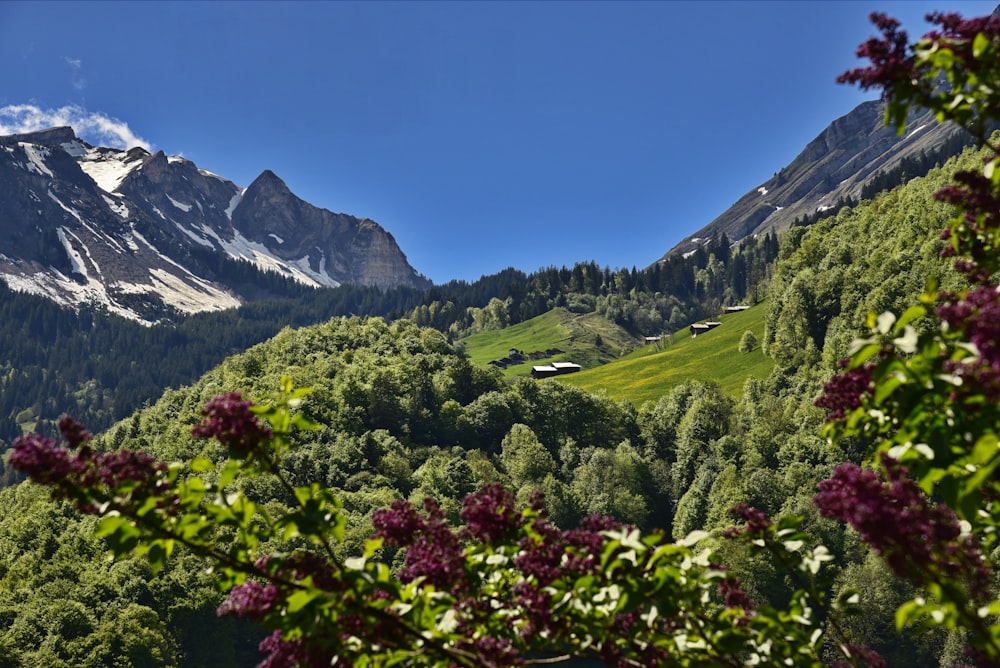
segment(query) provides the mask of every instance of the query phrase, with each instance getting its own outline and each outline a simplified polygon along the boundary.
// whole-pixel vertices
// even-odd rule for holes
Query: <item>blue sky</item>
[[[326,209],[374,219],[391,232],[416,269],[439,284],[454,278],[472,280],[511,266],[527,271],[591,260],[611,268],[648,265],[791,161],[826,125],[872,95],[833,83],[838,73],[857,64],[854,48],[874,32],[866,17],[875,8],[900,18],[913,37],[925,33],[924,13],[946,8],[971,16],[992,12],[993,2],[801,2],[132,2],[0,2],[0,131],[13,132],[60,122],[73,125],[89,143],[115,146],[139,144],[190,160],[244,187],[266,168],[276,172],[299,197]]]

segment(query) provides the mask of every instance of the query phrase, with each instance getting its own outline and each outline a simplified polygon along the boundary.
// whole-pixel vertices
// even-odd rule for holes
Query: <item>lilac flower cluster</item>
[[[475,540],[490,545],[497,545],[502,539],[512,536],[520,524],[520,513],[515,509],[515,497],[499,483],[488,483],[480,492],[469,495],[464,499],[460,517],[465,523],[459,537]]]
[[[376,530],[375,536],[383,538],[388,546],[407,548],[404,565],[399,574],[400,581],[407,583],[421,577],[429,584],[456,595],[468,589],[470,584],[464,568],[465,561],[459,538],[448,525],[443,511],[435,500],[428,498],[424,500],[424,515],[420,514],[408,501],[396,500],[389,508],[376,511],[371,519]]]
[[[732,527],[723,531],[723,536],[730,539],[734,539],[743,535],[749,535],[754,537],[758,537],[765,533],[772,525],[770,518],[763,512],[758,509],[753,507],[746,503],[741,503],[731,507],[729,510],[730,515],[745,522],[744,527]]]
[[[489,636],[481,636],[472,641],[460,644],[460,649],[475,655],[480,665],[486,668],[505,668],[525,665],[519,652],[509,639],[503,638],[496,638]]]
[[[259,421],[250,409],[251,402],[244,400],[240,392],[231,392],[214,397],[208,401],[202,411],[203,420],[192,429],[192,435],[196,438],[215,438],[233,453],[242,456],[247,456],[260,445],[270,440],[273,434],[270,428]]]
[[[719,581],[717,589],[719,595],[722,599],[726,607],[748,611],[752,611],[755,607],[753,602],[747,593],[743,590],[741,580],[737,577],[731,576]]]
[[[458,613],[457,633],[467,635],[468,640],[459,643],[459,648],[471,653],[485,666],[522,665],[516,639],[497,638],[485,639],[476,632],[481,620],[496,615],[491,601],[480,598],[470,576],[466,571],[462,541],[475,541],[494,546],[509,545],[520,534],[516,544],[519,550],[512,563],[521,575],[501,604],[518,613],[510,620],[518,629],[518,637],[528,642],[542,634],[551,639],[561,638],[570,631],[571,619],[554,613],[551,586],[558,580],[574,582],[584,575],[599,575],[606,531],[624,528],[612,518],[594,516],[585,518],[577,528],[563,531],[547,522],[541,495],[536,495],[531,502],[532,513],[526,516],[516,511],[514,496],[500,484],[488,484],[480,491],[465,498],[460,515],[466,525],[456,533],[448,527],[436,502],[427,499],[422,510],[405,501],[396,501],[387,509],[376,511],[372,517],[376,532],[388,545],[406,548],[404,565],[399,574],[400,581],[410,582],[419,577],[456,597],[455,609]],[[632,630],[642,610],[634,609],[614,618],[614,630],[598,643],[597,650],[611,665],[632,665],[639,653],[649,660],[648,665],[657,665],[666,658],[652,644],[643,647],[621,640],[633,636]],[[729,603],[749,603],[739,594],[738,581],[728,581],[724,596]]]
[[[947,293],[938,296],[941,303],[936,310],[937,315],[952,329],[963,333],[966,339],[976,346],[977,355],[971,363],[964,361],[950,361],[946,363],[946,370],[959,376],[966,380],[966,386],[982,393],[994,403],[1000,400],[1000,294],[996,285],[987,283],[973,289],[965,296]]]
[[[670,653],[664,649],[656,647],[654,643],[646,643],[640,647],[624,645],[618,641],[624,638],[631,638],[635,636],[636,627],[641,621],[640,609],[635,609],[630,612],[617,615],[614,620],[613,629],[600,643],[598,647],[598,652],[605,664],[619,668],[630,668],[636,666],[656,666],[669,665]]]
[[[88,444],[91,436],[77,421],[65,416],[57,423],[70,448],[63,448],[52,439],[33,434],[16,438],[6,461],[9,466],[26,474],[35,482],[51,486],[53,496],[73,500],[81,511],[93,514],[98,512],[95,498],[106,499],[126,491],[132,495],[133,502],[153,491],[165,493],[169,484],[164,475],[166,466],[146,453],[128,450],[106,453],[95,452]]]
[[[925,35],[924,39],[936,47],[949,49],[957,62],[961,63],[960,69],[970,80],[989,81],[995,76],[993,59],[978,56],[975,52],[974,43],[979,34],[985,35],[993,45],[1000,42],[1000,16],[993,14],[979,17],[965,18],[954,12],[932,12],[925,17],[930,24],[939,26],[940,30],[933,30]],[[988,109],[988,113],[996,113],[997,109]]]
[[[872,12],[869,19],[881,33],[881,37],[872,37],[857,48],[856,55],[860,58],[867,58],[871,64],[844,72],[837,79],[838,83],[857,84],[861,89],[882,88],[889,97],[898,96],[900,89],[905,90],[904,97],[918,93],[918,102],[929,108],[935,91],[930,81],[922,81],[916,58],[909,48],[907,32],[900,30],[900,22],[880,12]],[[992,60],[975,57],[974,44],[977,35],[984,34],[995,44],[1000,36],[1000,18],[989,16],[965,19],[956,13],[932,12],[925,17],[928,22],[941,28],[928,32],[923,38],[924,46],[933,49],[948,49],[960,65],[956,68],[966,73],[970,80],[989,81],[992,77]],[[936,68],[928,73],[931,80],[938,74]]]
[[[281,630],[277,630],[260,642],[259,647],[260,651],[268,656],[259,664],[257,668],[328,668],[331,664],[331,658],[326,653],[302,639],[290,640],[283,639]]]
[[[868,668],[886,668],[887,664],[885,660],[876,652],[867,646],[858,645],[853,643],[847,643],[846,648],[850,661],[838,660],[831,663],[831,668],[854,668],[858,666],[864,666]]]
[[[908,36],[906,32],[899,29],[901,24],[896,20],[880,12],[873,12],[870,16],[870,21],[883,33],[881,38],[873,37],[858,47],[856,54],[859,58],[868,58],[872,64],[866,67],[852,69],[838,76],[837,82],[855,84],[864,90],[880,87],[890,93],[898,83],[915,79],[914,62],[908,51]]]
[[[960,224],[946,229],[942,232],[942,239],[949,241],[942,250],[942,257],[961,256],[955,262],[955,267],[974,283],[985,283],[996,268],[995,250],[992,246],[992,233],[1000,227],[1000,197],[991,180],[981,173],[970,171],[962,171],[955,174],[956,185],[945,186],[933,194],[936,200],[950,204],[960,209],[963,213]]]
[[[872,378],[874,365],[868,364],[847,371],[843,371],[833,376],[823,387],[824,394],[815,400],[814,405],[830,410],[825,421],[830,422],[843,419],[848,413],[861,406],[865,395],[870,394],[872,390]],[[845,367],[850,359],[844,359],[840,361],[841,367]]]
[[[227,597],[217,609],[217,616],[231,616],[247,618],[257,621],[262,621],[274,608],[280,593],[276,584],[270,582],[262,583],[256,580],[249,580],[243,584],[232,588]]]
[[[846,462],[835,468],[832,477],[821,482],[814,503],[824,517],[839,519],[851,525],[878,555],[883,556],[896,575],[920,583],[930,578],[946,577],[951,580],[967,583],[969,596],[977,600],[987,595],[990,576],[982,556],[972,536],[962,533],[957,515],[945,505],[932,502],[914,481],[907,477],[907,469],[891,457],[882,456],[885,482],[873,471]]]
[[[356,592],[348,592],[349,586],[337,576],[337,570],[325,557],[312,552],[296,552],[279,557],[264,556],[253,565],[258,579],[249,580],[231,589],[227,597],[217,609],[217,615],[247,618],[271,628],[281,628],[287,618],[289,597],[299,589],[297,584],[308,580],[311,585],[328,592],[342,592],[342,608],[338,614],[335,633],[316,633],[294,640],[284,640],[280,631],[276,631],[260,643],[259,648],[266,656],[258,667],[289,668],[296,666],[329,666],[334,659],[343,653],[342,641],[351,636],[384,637],[388,632],[378,623],[368,629],[358,612]],[[375,598],[386,596],[385,592],[379,590],[371,594]]]

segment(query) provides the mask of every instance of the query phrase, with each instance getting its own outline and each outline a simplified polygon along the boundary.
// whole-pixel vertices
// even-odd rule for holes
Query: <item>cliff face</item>
[[[266,170],[246,190],[183,159],[137,149],[126,151],[90,146],[78,139],[70,128],[57,128],[37,133],[0,137],[0,277],[13,288],[42,294],[68,306],[91,302],[128,317],[151,321],[176,311],[193,312],[238,306],[250,294],[266,296],[267,272],[314,287],[333,287],[343,284],[426,287],[431,283],[410,266],[393,237],[376,222],[318,208],[296,197],[276,175]],[[227,280],[219,262],[235,259],[256,266],[258,279],[242,277],[239,286]]]
[[[373,285],[384,288],[400,285],[424,286],[408,263],[392,236],[374,221],[318,208],[296,197],[278,177],[268,170],[264,172],[247,188],[233,214],[233,225],[249,238],[272,242],[269,250],[284,261],[308,265],[309,271],[318,276],[329,275],[340,283]]]
[[[864,102],[846,115],[834,121],[789,164],[773,177],[747,193],[727,210],[706,226],[681,242],[665,255],[690,252],[713,237],[724,233],[733,243],[749,236],[787,229],[796,218],[809,216],[835,206],[839,201],[858,200],[865,185],[878,173],[891,169],[907,158],[933,152],[963,132],[955,126],[938,124],[930,112],[915,115],[909,121],[906,133],[900,138],[894,128],[884,126],[885,105],[879,101]]]

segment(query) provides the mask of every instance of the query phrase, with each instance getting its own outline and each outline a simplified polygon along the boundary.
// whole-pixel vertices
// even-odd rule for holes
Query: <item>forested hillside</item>
[[[398,499],[438,498],[447,515],[456,518],[462,497],[488,482],[501,481],[525,504],[534,489],[544,490],[553,521],[570,527],[587,514],[607,514],[644,529],[660,527],[678,539],[699,528],[716,531],[732,523],[726,509],[742,501],[767,512],[800,514],[844,566],[829,585],[834,592],[853,587],[864,593],[865,615],[846,619],[853,637],[875,648],[893,665],[935,666],[952,648],[941,637],[905,642],[896,637],[892,611],[910,592],[896,586],[850,531],[818,516],[809,499],[836,462],[860,459],[863,444],[849,442],[845,451],[818,436],[824,412],[812,403],[848,348],[866,311],[901,307],[934,275],[948,286],[955,276],[939,255],[946,207],[928,204],[929,194],[946,182],[956,168],[975,164],[981,156],[969,152],[929,175],[808,227],[794,228],[781,238],[770,286],[764,346],[778,366],[769,377],[748,380],[739,399],[728,398],[718,387],[693,378],[656,400],[637,406],[554,382],[522,378],[508,385],[496,369],[475,366],[457,353],[446,334],[406,319],[342,318],[297,330],[290,329],[225,361],[186,388],[167,391],[157,402],[109,428],[97,441],[101,450],[140,449],[167,460],[220,459],[220,448],[190,437],[203,403],[220,392],[238,390],[252,400],[266,400],[287,374],[296,385],[315,388],[304,408],[324,429],[300,434],[284,471],[293,484],[321,483],[338,491],[349,521],[338,555],[357,554],[372,531],[371,512]],[[93,523],[26,483],[0,491],[0,610],[3,665],[96,666],[131,661],[136,665],[250,665],[253,627],[213,619],[220,598],[208,584],[201,566],[181,552],[167,570],[152,578],[142,557],[109,565]],[[482,280],[491,289],[476,297],[477,286],[444,286],[438,297],[463,294],[471,303],[507,282],[510,302],[499,314],[528,314],[549,300],[598,310],[647,301],[651,313],[672,299],[650,289],[654,278],[690,271],[690,296],[721,301],[745,297],[723,279],[738,260],[767,246],[749,245],[734,253],[722,242],[701,254],[643,272],[603,272],[588,264],[521,277],[513,273]],[[766,560],[749,558],[722,542],[718,546],[755,601],[781,603],[788,595],[787,584]],[[244,491],[276,510],[289,502],[282,491],[258,480]],[[432,323],[443,330],[486,328],[488,317],[473,309],[463,318]],[[429,318],[440,298],[418,308],[415,319]],[[745,292],[764,278],[742,284]]]
[[[594,263],[580,263],[571,268],[549,268],[530,274],[510,269],[472,283],[454,282],[423,292],[408,288],[384,290],[368,287],[321,289],[283,286],[287,298],[249,302],[238,309],[194,315],[148,327],[101,312],[63,310],[45,298],[13,292],[0,283],[0,336],[6,343],[0,350],[0,449],[26,430],[54,433],[54,422],[62,413],[74,414],[96,429],[103,429],[160,395],[164,389],[189,384],[224,358],[273,336],[284,327],[317,324],[337,315],[374,315],[393,319],[407,315],[419,324],[438,328],[453,340],[477,332],[495,330],[518,323],[562,306],[574,313],[597,313],[637,337],[685,328],[691,321],[718,313],[720,305],[758,299],[766,290],[770,264],[777,255],[777,238],[770,236],[732,248],[723,236],[687,258],[673,258],[644,270],[601,269]],[[228,263],[229,270],[236,271],[239,263]]]
[[[54,433],[54,421],[63,413],[78,415],[100,430],[159,396],[167,388],[187,384],[231,354],[237,353],[278,333],[283,327],[313,324],[336,315],[355,313],[398,316],[413,306],[421,293],[407,288],[385,291],[369,287],[345,287],[322,290],[298,287],[293,298],[251,302],[238,309],[194,315],[149,327],[106,313],[82,309],[78,312],[60,307],[45,298],[11,291],[0,281],[0,371],[0,448],[4,449],[25,430]]]

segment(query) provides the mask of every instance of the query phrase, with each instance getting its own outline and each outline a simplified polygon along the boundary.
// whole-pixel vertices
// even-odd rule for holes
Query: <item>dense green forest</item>
[[[901,308],[934,276],[946,287],[957,281],[952,270],[939,256],[948,208],[930,199],[958,168],[976,166],[982,156],[970,150],[926,176],[812,224],[733,248],[722,238],[688,258],[676,258],[645,271],[607,271],[590,264],[526,275],[511,270],[472,284],[452,283],[418,297],[399,295],[393,306],[412,318],[338,317],[302,329],[287,328],[192,379],[105,430],[97,439],[100,449],[139,448],[165,460],[220,459],[219,449],[189,435],[203,404],[215,394],[237,389],[250,399],[267,399],[287,374],[296,385],[315,388],[304,408],[324,429],[299,435],[300,445],[286,461],[286,475],[297,484],[318,482],[337,490],[350,519],[341,554],[356,554],[372,531],[371,513],[398,498],[436,497],[453,517],[462,497],[488,482],[503,481],[523,503],[536,488],[544,491],[555,523],[568,527],[587,514],[608,514],[645,529],[658,527],[679,538],[700,527],[715,532],[732,523],[726,509],[742,501],[768,512],[798,514],[844,566],[827,583],[833,593],[851,588],[862,591],[866,614],[845,620],[852,637],[876,649],[892,665],[934,666],[956,658],[956,639],[930,635],[904,641],[895,633],[894,610],[913,593],[887,574],[851,531],[820,517],[810,501],[817,485],[839,461],[859,461],[866,444],[854,441],[833,447],[818,435],[825,411],[812,405],[869,312]],[[257,632],[252,627],[213,617],[220,596],[210,587],[201,566],[182,554],[154,578],[142,558],[108,562],[91,518],[82,518],[29,483],[0,490],[0,666],[252,665]],[[505,326],[555,306],[598,312],[639,332],[686,326],[697,312],[716,313],[720,305],[763,296],[769,291],[763,349],[777,364],[768,378],[749,378],[739,399],[728,398],[717,386],[693,379],[638,407],[551,380],[505,382],[497,369],[475,366],[456,350],[457,337],[466,332]],[[719,544],[755,601],[780,603],[789,595],[788,584],[768,561]],[[161,363],[175,351],[154,337],[208,332],[229,317],[232,330],[254,322],[252,309],[193,319],[171,328],[139,330],[151,338],[145,347],[102,338],[104,350],[155,349]],[[288,504],[282,491],[257,478],[246,491],[261,504]],[[357,292],[372,310],[392,293]],[[107,389],[121,382],[118,375],[100,378],[96,360],[92,374]],[[86,347],[59,354],[86,365]],[[87,331],[103,331],[97,319],[85,319]],[[18,336],[51,330],[38,323]],[[42,378],[38,399],[50,396]],[[7,296],[3,303],[34,304]],[[261,323],[258,336],[271,336]]]

